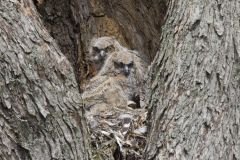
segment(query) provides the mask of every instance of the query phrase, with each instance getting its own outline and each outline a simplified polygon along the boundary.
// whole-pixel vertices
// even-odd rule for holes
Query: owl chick
[[[111,55],[111,53],[116,52],[114,51],[124,50],[124,46],[123,48],[114,37],[99,37],[101,38],[96,38],[92,39],[91,43],[90,43],[88,59],[96,73],[101,69],[104,64],[107,57]]]
[[[119,76],[120,78],[121,76],[121,81],[117,82],[120,84],[117,84],[125,87],[122,87],[125,93],[128,97],[128,100],[134,101],[137,103],[139,103],[140,99],[141,90],[143,85],[144,74],[146,73],[147,64],[137,55],[137,52],[135,52],[128,50],[123,50],[125,51],[120,51],[112,53],[106,61],[105,64],[100,71],[98,75],[99,76],[104,76],[115,77],[114,80],[117,81]],[[140,104],[137,104],[137,106],[140,106]]]
[[[85,106],[87,113],[93,117],[104,117],[117,114],[116,110],[128,110],[129,107],[136,108],[141,107],[140,104],[141,88],[143,80],[144,75],[146,72],[147,64],[135,52],[128,50],[122,50],[113,52],[109,55],[101,69],[97,75],[91,79],[87,85],[84,89],[82,96]]]
[[[137,52],[135,52],[128,50],[122,50],[124,51],[113,52],[106,61],[104,66],[103,66],[99,72],[99,75],[108,75],[110,76],[123,75],[126,77],[130,77],[134,76],[137,79],[141,81],[144,77],[145,72],[147,67],[147,65],[144,60],[137,55]]]
[[[126,93],[125,92],[128,87],[124,81],[125,81],[125,77],[119,75],[119,76],[112,77],[106,76],[101,76],[97,75],[97,76],[90,80],[89,84],[88,85],[85,89],[85,91],[82,95],[83,100],[85,101],[88,106],[88,107],[97,106],[103,105],[108,108],[112,106],[113,107],[125,106],[127,103],[128,98]]]

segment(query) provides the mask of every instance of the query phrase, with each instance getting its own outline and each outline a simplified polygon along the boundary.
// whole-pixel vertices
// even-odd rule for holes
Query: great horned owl
[[[89,125],[91,129],[96,130],[106,131],[108,133],[114,133],[114,136],[122,140],[119,142],[124,144],[124,140],[126,140],[128,133],[133,130],[135,126],[134,119],[143,112],[136,112],[142,109],[131,109],[140,107],[140,102],[142,89],[142,85],[145,74],[146,74],[147,64],[144,59],[140,57],[137,52],[132,51],[122,47],[112,47],[116,49],[106,49],[110,46],[114,46],[111,40],[109,41],[105,39],[97,42],[92,45],[91,56],[94,63],[100,65],[96,66],[99,71],[96,75],[89,80],[89,82],[84,89],[82,96],[83,101],[85,105],[85,116]],[[123,145],[118,143],[120,147]],[[100,132],[104,134],[106,132]],[[115,133],[119,133],[116,136]],[[139,123],[139,118],[137,120]],[[105,42],[102,44],[100,43]]]
[[[97,76],[92,79],[91,79],[84,92],[82,95],[83,100],[84,100],[89,107],[96,106],[103,104],[107,107],[112,107],[110,106],[117,107],[124,106],[128,99],[127,95],[125,94],[125,90],[129,87],[123,82],[125,81],[125,77],[121,76],[121,75],[113,77],[110,77],[106,75],[104,76],[97,75]]]
[[[147,66],[146,62],[137,54],[139,53],[129,50],[123,50],[121,51],[113,52],[107,59],[104,66],[103,66],[99,72],[99,75],[108,75],[110,76],[123,75],[126,77],[132,77],[136,78],[137,81],[141,81],[143,78],[144,77]]]
[[[123,48],[114,37],[102,37],[98,38],[93,38],[90,44],[89,51],[88,60],[92,66],[96,73],[101,69],[104,64],[107,57],[111,55],[111,53],[116,52],[114,51],[124,50],[124,46]]]
[[[143,59],[139,57],[138,53],[130,50],[126,51],[123,51],[119,52],[115,55],[116,54],[113,54],[112,59],[113,64],[115,69],[114,74],[121,74],[125,76],[126,78],[125,83],[127,83],[128,87],[125,92],[128,94],[128,99],[136,103],[136,106],[134,107],[140,107],[140,105],[142,97],[142,90],[143,82],[146,71],[147,65]]]
[[[129,99],[130,100],[136,102],[138,107],[139,106],[140,106],[139,102],[142,83],[143,79],[147,66],[147,65],[137,54],[137,52],[135,52],[128,50],[124,50],[120,51],[117,51],[112,53],[107,59],[104,66],[102,67],[97,76],[90,80],[90,85],[89,83],[90,88],[100,89],[96,92],[99,92],[104,89],[101,88],[102,85],[105,85],[106,88],[109,88],[104,91],[106,95],[110,93],[110,91],[112,95],[117,95],[116,99],[117,98],[121,99],[123,100],[118,100],[122,103],[127,103]],[[86,90],[90,90],[88,86],[86,89]],[[102,80],[101,82],[101,79],[105,79],[104,78],[108,80]]]

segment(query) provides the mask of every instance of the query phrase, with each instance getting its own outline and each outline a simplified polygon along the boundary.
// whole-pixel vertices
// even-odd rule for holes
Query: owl
[[[107,57],[111,55],[111,53],[116,52],[114,51],[124,50],[124,46],[123,48],[114,37],[101,37],[99,38],[93,38],[90,44],[89,50],[89,54],[87,57],[89,58],[87,58],[89,62],[93,68],[90,70],[94,70],[96,72],[95,74],[95,76],[98,72],[102,67],[105,63],[105,59],[106,61]]]
[[[121,51],[113,52],[107,59],[104,66],[103,66],[99,72],[99,75],[107,75],[112,76],[121,75],[127,77],[125,78],[131,80],[129,79],[135,80],[133,79],[134,77],[136,81],[140,81],[143,79],[146,72],[147,65],[145,61],[139,56],[138,57],[138,53],[130,50],[123,50]]]
[[[121,76],[111,77],[107,76],[103,76],[97,75],[97,76],[92,79],[91,79],[82,96],[83,99],[89,107],[102,105],[103,104],[107,107],[119,107],[123,106],[128,103],[127,102],[128,98],[126,94],[125,95],[125,91],[127,87],[123,82],[125,81],[125,77]]]
[[[90,79],[82,94],[82,98],[85,105],[85,117],[91,129],[95,131],[101,130],[107,132],[100,132],[103,133],[114,133],[115,138],[121,140],[118,142],[119,146],[124,146],[123,144],[129,144],[128,135],[136,130],[135,118],[139,123],[139,116],[143,109],[138,109],[141,105],[141,101],[143,81],[147,67],[147,63],[139,56],[138,52],[132,51],[117,45],[113,45],[112,40],[104,39],[92,46],[91,53],[92,61],[96,64],[101,64],[98,66],[98,73]],[[136,131],[141,132],[142,127]]]
[[[92,96],[96,93],[99,98],[100,93],[104,93],[102,97],[103,97],[111,103],[110,101],[117,102],[117,105],[123,105],[128,106],[126,105],[140,106],[140,96],[142,83],[145,72],[147,65],[137,54],[138,53],[128,50],[122,50],[120,51],[115,51],[106,59],[105,63],[99,72],[94,78],[90,80],[90,82],[88,86],[85,90],[88,95]],[[129,104],[123,104],[127,102]]]

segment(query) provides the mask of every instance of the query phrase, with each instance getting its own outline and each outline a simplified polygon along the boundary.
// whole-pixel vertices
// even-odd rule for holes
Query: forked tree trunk
[[[77,84],[75,80],[72,67],[60,51],[57,45],[44,28],[31,0],[0,0],[0,159],[14,160],[15,159],[31,159],[35,160],[40,159],[44,160],[57,159],[89,159],[89,152],[87,132],[82,113],[82,106]]]
[[[148,140],[148,144],[146,148],[146,159],[209,159],[213,160],[220,159],[240,159],[240,78],[240,28],[239,23],[240,9],[240,5],[239,1],[218,1],[206,0],[202,1],[196,0],[191,1],[181,0],[170,0],[166,19],[166,23],[163,28],[161,45],[158,53],[152,66],[153,74],[151,87],[149,120],[150,126]]]
[[[150,127],[145,156],[146,159],[240,159],[239,125],[240,117],[240,87],[240,49],[239,45],[240,41],[239,25],[240,5],[238,1],[199,1],[169,0],[168,5],[168,10],[166,18],[166,23],[163,29],[161,45],[152,67],[152,82],[151,86],[149,122]],[[75,80],[72,67],[62,54],[54,41],[44,28],[31,0],[0,0],[0,159],[90,159],[87,133],[84,119],[82,117],[81,102],[77,84]],[[37,0],[39,4],[43,0]]]
[[[90,42],[93,37],[109,36],[113,36],[124,46],[136,50],[147,60],[152,60],[155,55],[159,45],[159,39],[161,32],[161,27],[166,8],[165,4],[162,1],[150,0],[85,0],[34,0],[43,21],[48,31],[56,41],[64,54],[72,64],[75,70],[76,77],[81,83],[90,77],[92,71],[89,68],[87,59]]]

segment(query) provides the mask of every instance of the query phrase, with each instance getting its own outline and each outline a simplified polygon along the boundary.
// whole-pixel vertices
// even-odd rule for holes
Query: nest
[[[128,160],[141,160],[142,158],[143,151],[145,147],[146,141],[146,130],[147,132],[146,123],[147,109],[133,109],[129,107],[112,107],[96,114],[91,113],[91,111],[86,111],[86,116],[88,124],[90,129],[91,136],[91,144],[93,152],[92,154],[94,160],[120,160],[124,159]]]

